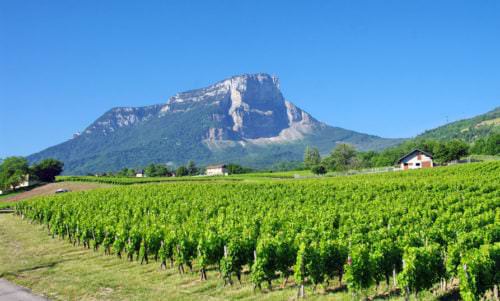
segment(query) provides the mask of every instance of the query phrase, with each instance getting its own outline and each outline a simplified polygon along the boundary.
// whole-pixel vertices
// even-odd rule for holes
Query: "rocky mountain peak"
[[[206,139],[212,141],[230,139],[242,140],[277,137],[285,130],[292,127],[296,129],[305,124],[310,125],[316,121],[306,113],[302,111],[290,102],[286,101],[281,92],[278,78],[265,73],[247,74],[234,76],[218,82],[207,87],[180,93],[170,98],[166,105],[161,110],[161,114],[186,112],[201,105],[215,106],[220,109],[218,113],[213,115],[213,121],[217,123],[215,127],[210,127],[207,132]],[[296,130],[295,138],[299,137]],[[305,130],[302,127],[299,131]]]
[[[208,101],[212,102],[221,100],[227,97],[232,93],[236,92],[240,93],[251,94],[250,100],[259,100],[258,98],[264,98],[269,101],[283,98],[280,91],[278,78],[264,73],[259,73],[255,74],[245,74],[232,77],[218,82],[207,87],[179,93],[169,99],[165,107],[180,103],[192,103]],[[254,96],[260,96],[256,99]]]
[[[278,137],[286,132],[287,139],[296,139],[302,137],[302,133],[311,131],[311,126],[319,123],[292,103],[285,100],[280,90],[278,78],[265,73],[236,75],[206,87],[179,93],[169,99],[166,104],[135,108],[127,107],[115,108],[110,110],[84,131],[85,134],[101,133],[105,135],[115,131],[120,128],[136,126],[155,118],[161,118],[173,114],[177,115],[200,110],[212,112],[211,117],[206,122],[210,124],[202,138],[212,142],[225,140],[240,141],[265,138]],[[293,135],[289,135],[292,128]]]

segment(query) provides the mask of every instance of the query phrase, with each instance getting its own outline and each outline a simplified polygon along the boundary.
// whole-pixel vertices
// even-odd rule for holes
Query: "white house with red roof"
[[[429,153],[422,151],[418,149],[414,149],[409,153],[404,156],[398,160],[398,164],[399,164],[402,170],[414,169],[427,168],[432,168],[434,165],[433,160],[433,156]]]

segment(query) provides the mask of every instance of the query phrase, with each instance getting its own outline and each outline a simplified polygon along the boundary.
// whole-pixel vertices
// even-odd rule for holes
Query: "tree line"
[[[377,167],[392,166],[403,156],[415,148],[432,154],[434,161],[438,164],[445,164],[454,160],[458,160],[463,157],[472,154],[500,155],[500,134],[491,134],[491,135],[477,140],[470,145],[462,140],[456,139],[445,141],[441,141],[429,139],[417,139],[406,141],[397,146],[389,148],[379,152],[371,151],[364,152],[356,150],[352,145],[346,144],[338,144],[328,155],[321,157],[318,149],[314,147],[307,147],[304,154],[304,168],[311,169],[314,174],[323,174],[329,171],[344,171],[352,169],[370,168]]]
[[[48,158],[30,166],[26,158],[15,156],[4,158],[0,165],[0,190],[6,191],[11,189],[15,191],[17,186],[26,181],[28,177],[33,180],[37,180],[43,182],[51,182],[55,181],[55,177],[63,171],[64,163],[56,159]]]
[[[174,176],[179,177],[188,176],[205,175],[205,168],[201,167],[198,167],[196,163],[192,160],[189,160],[186,165],[181,165],[177,167],[170,166],[166,164],[162,163],[152,163],[143,168],[139,169],[128,168],[126,167],[117,172],[109,172],[98,174],[100,176],[134,177],[135,177],[138,171],[144,172],[144,176],[149,177],[169,177]],[[226,165],[229,174],[240,174],[247,173],[254,171],[250,168],[246,167],[233,163],[231,163]]]

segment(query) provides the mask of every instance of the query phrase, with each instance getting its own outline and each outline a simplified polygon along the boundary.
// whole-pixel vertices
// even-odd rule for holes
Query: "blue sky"
[[[320,120],[329,124],[385,137],[409,137],[446,122],[483,113],[500,105],[500,0],[468,1],[179,1],[0,1],[0,157],[11,155],[27,155],[66,140],[75,132],[81,130],[113,106],[139,106],[166,102],[169,97],[180,91],[201,87],[230,76],[243,73],[265,72],[279,76],[285,97]]]

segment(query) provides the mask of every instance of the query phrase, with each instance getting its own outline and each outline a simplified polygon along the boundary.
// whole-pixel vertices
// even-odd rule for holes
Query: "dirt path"
[[[13,284],[4,279],[0,279],[0,301],[47,301],[48,299],[34,294],[28,289]]]
[[[111,187],[111,185],[107,184],[94,183],[76,182],[59,182],[57,183],[52,183],[41,186],[25,192],[1,199],[0,203],[7,202],[14,202],[38,196],[54,194],[56,190],[60,188],[67,189],[71,191],[78,191],[89,190],[97,188],[107,187]]]

